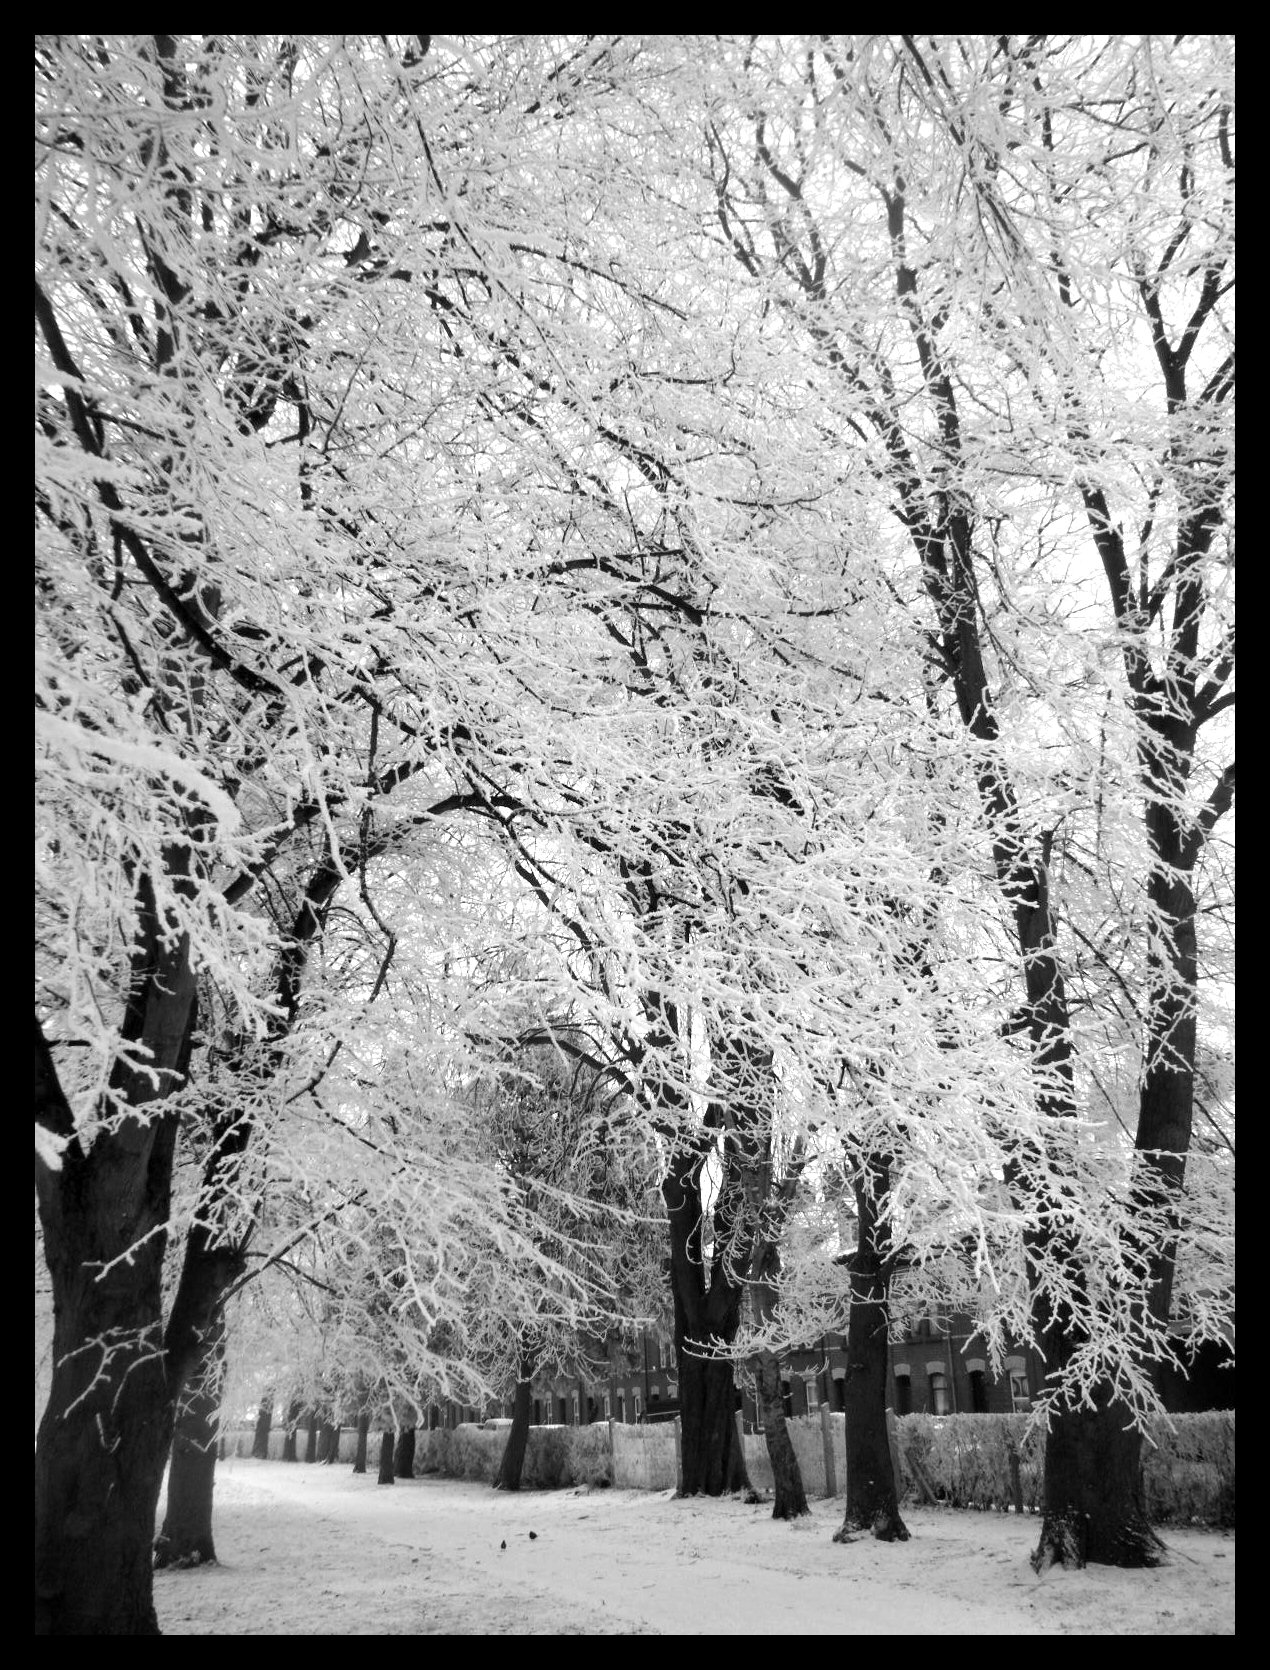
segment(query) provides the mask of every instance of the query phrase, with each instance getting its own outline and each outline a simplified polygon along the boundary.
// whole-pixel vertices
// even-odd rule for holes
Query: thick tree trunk
[[[751,1489],[736,1421],[737,1396],[733,1366],[731,1360],[703,1359],[686,1353],[680,1358],[681,1418],[681,1446],[684,1496],[703,1494],[713,1496]]]
[[[886,1255],[888,1236],[879,1211],[889,1185],[889,1166],[874,1159],[867,1176],[855,1184],[859,1238],[851,1269],[851,1302],[847,1334],[848,1366],[844,1385],[847,1481],[845,1519],[834,1540],[844,1542],[863,1530],[884,1541],[908,1541],[909,1534],[900,1514],[886,1418],[889,1318],[889,1267]]]
[[[340,1427],[328,1418],[323,1424],[319,1440],[319,1460],[322,1464],[333,1465],[339,1461],[340,1435]]]
[[[282,1460],[289,1462],[297,1462],[297,1428],[304,1406],[297,1400],[292,1400],[288,1409]]]
[[[352,1470],[354,1474],[365,1474],[367,1470],[368,1438],[370,1422],[369,1411],[363,1411],[358,1414],[356,1447]]]
[[[252,1459],[267,1460],[273,1409],[273,1390],[268,1390],[262,1396],[259,1406],[251,1453]]]
[[[184,1567],[216,1562],[212,1524],[217,1437],[224,1376],[224,1327],[222,1322],[215,1338],[207,1342],[202,1363],[191,1377],[177,1417],[168,1476],[167,1506],[163,1525],[154,1547],[155,1568]]]
[[[1165,1548],[1147,1521],[1142,1484],[1141,1439],[1124,1405],[1103,1397],[1096,1408],[1061,1409],[1052,1418],[1045,1449],[1043,1519],[1038,1546],[1030,1559],[1038,1573],[1055,1563],[1079,1568],[1090,1562],[1132,1568],[1159,1566]]]
[[[93,1394],[94,1368],[104,1367],[104,1357],[82,1349],[69,1359],[55,1347],[53,1385],[37,1439],[35,1469],[36,1522],[35,1635],[159,1635],[153,1600],[153,1545],[157,1504],[171,1427],[171,1406],[160,1356],[144,1347],[147,1331],[136,1317],[120,1332],[110,1369],[118,1368],[121,1382],[102,1376],[114,1397]],[[81,1340],[93,1337],[102,1308],[91,1302],[64,1312],[68,1332]]]
[[[766,1351],[757,1354],[753,1364],[759,1412],[763,1423],[767,1451],[774,1478],[774,1495],[773,1518],[787,1520],[809,1514],[809,1508],[798,1462],[787,1426],[782,1397],[779,1362],[774,1353]]]
[[[304,1460],[307,1465],[315,1462],[317,1454],[317,1443],[319,1424],[319,1418],[316,1408],[310,1407],[306,1414],[306,1438]]]
[[[680,1395],[682,1495],[717,1495],[750,1487],[735,1420],[736,1392],[732,1361],[701,1354],[732,1342],[739,1323],[741,1288],[730,1276],[721,1252],[715,1255],[708,1293],[702,1264],[699,1183],[702,1153],[683,1149],[674,1154],[662,1187],[668,1210],[671,1251],[671,1282],[675,1316],[675,1339]],[[716,1234],[722,1239],[721,1224],[726,1222],[725,1185],[716,1214]]]
[[[414,1478],[414,1461],[416,1445],[416,1428],[412,1426],[400,1432],[396,1442],[394,1467],[396,1477],[405,1479]]]
[[[519,1491],[531,1420],[531,1385],[533,1366],[528,1357],[522,1357],[519,1366],[519,1376],[514,1397],[512,1423],[493,1488],[510,1491]]]
[[[382,1432],[377,1483],[390,1486],[395,1480],[394,1460],[395,1440],[392,1430]]]
[[[161,1284],[177,1119],[152,1106],[159,1089],[184,1080],[195,1011],[193,978],[181,947],[169,954],[158,942],[157,924],[151,962],[138,952],[124,1035],[151,1050],[144,1075],[120,1064],[111,1079],[118,1102],[147,1112],[101,1131],[86,1153],[73,1138],[73,1121],[41,1030],[36,1029],[36,1118],[69,1141],[56,1172],[37,1159],[36,1182],[55,1313],[52,1385],[38,1434],[35,1462],[35,1634],[40,1635],[143,1635],[159,1633],[153,1602],[153,1547],[157,1502],[173,1428],[173,1399],[163,1347]]]

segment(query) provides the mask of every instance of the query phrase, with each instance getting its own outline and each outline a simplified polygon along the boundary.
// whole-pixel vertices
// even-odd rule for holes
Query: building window
[[[969,1373],[969,1381],[971,1397],[971,1408],[974,1413],[988,1413],[988,1403],[985,1372],[981,1369],[972,1369]]]
[[[1009,1377],[1011,1401],[1014,1412],[1028,1412],[1031,1407],[1030,1390],[1026,1370],[1010,1370]]]
[[[936,1371],[929,1374],[931,1412],[938,1417],[950,1413],[951,1407],[947,1377],[942,1371]]]
[[[804,1383],[807,1409],[809,1413],[814,1413],[818,1408],[821,1401],[818,1381],[813,1377],[806,1377]]]
[[[626,1400],[624,1390],[619,1390],[616,1395],[617,1420],[622,1423],[626,1423]]]
[[[642,1395],[639,1388],[635,1388],[633,1392],[633,1397],[634,1417],[637,1423],[642,1419]]]
[[[576,1425],[580,1424],[580,1397],[577,1391],[572,1394],[572,1423]]]
[[[911,1378],[908,1373],[897,1373],[895,1377],[896,1388],[895,1397],[897,1414],[902,1416],[912,1414],[912,1399]]]
[[[781,1389],[782,1404],[786,1418],[793,1418],[792,1383],[788,1377],[782,1377]]]
[[[612,1419],[611,1404],[611,1396],[609,1392],[603,1393],[603,1402],[604,1418],[606,1421]]]

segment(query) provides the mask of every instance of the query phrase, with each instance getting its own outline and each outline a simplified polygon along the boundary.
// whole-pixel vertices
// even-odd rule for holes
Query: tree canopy
[[[625,1211],[648,1216],[647,1177],[678,1179],[727,1280],[770,1290],[730,1350],[776,1349],[843,1322],[860,1293],[842,1264],[844,1195],[862,1244],[971,1304],[992,1345],[1034,1340],[1053,1371],[1037,1405],[1054,1432],[1092,1406],[1121,1430],[1154,1404],[1159,1363],[1230,1327],[1233,693],[1233,43],[1221,36],[478,37],[37,36],[37,1195],[57,1311],[52,1392],[39,1437],[37,1607],[46,1630],[147,1629],[154,1504],[179,1393],[245,1282],[304,1276],[328,1381],[415,1400],[428,1383],[492,1387],[500,1339],[538,1313],[567,1334],[630,1311],[596,1251],[604,1169]],[[680,1352],[723,1349],[704,1321],[679,1318]],[[104,1456],[119,1452],[135,1476],[116,1502]],[[588,1075],[581,1104],[562,1094],[563,1062]],[[89,1570],[106,1536],[110,1582]],[[473,1321],[481,1283],[500,1303]]]

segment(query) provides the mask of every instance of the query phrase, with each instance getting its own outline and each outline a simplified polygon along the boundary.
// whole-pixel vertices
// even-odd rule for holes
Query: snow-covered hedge
[[[1021,1503],[1025,1511],[1039,1511],[1043,1494],[1043,1434],[1029,1430],[1025,1415],[958,1415],[941,1417],[919,1414],[900,1418],[896,1424],[901,1467],[908,1493],[917,1501],[934,1497],[959,1507],[1004,1508]],[[1234,1413],[1217,1412],[1154,1418],[1148,1422],[1144,1456],[1144,1485],[1148,1515],[1154,1522],[1234,1524],[1235,1481]]]
[[[942,1417],[920,1414],[898,1418],[896,1428],[903,1484],[911,1501],[940,1500],[957,1507],[1040,1510],[1043,1490],[1043,1439],[1023,1415],[954,1415]],[[1235,1439],[1233,1411],[1151,1419],[1144,1451],[1144,1485],[1148,1515],[1155,1523],[1234,1525],[1235,1512]],[[531,1427],[522,1480],[525,1489],[618,1483],[622,1488],[673,1489],[676,1474],[673,1425],[614,1427],[621,1454],[611,1454],[608,1424],[601,1422],[585,1427]],[[493,1482],[510,1428],[467,1425],[418,1433],[415,1473]],[[820,1416],[788,1421],[809,1496],[826,1490]],[[756,1489],[771,1489],[771,1476],[762,1435],[745,1437],[747,1467]],[[831,1416],[837,1494],[846,1488],[843,1415]],[[254,1432],[246,1429],[228,1434],[225,1454],[249,1457]],[[279,1427],[270,1432],[270,1459],[280,1459],[285,1432]],[[346,1464],[354,1435],[346,1430],[340,1452]],[[1017,1498],[1011,1460],[1017,1461]],[[302,1456],[306,1434],[299,1433],[299,1449]]]
[[[611,1485],[612,1469],[607,1425],[598,1424],[578,1427],[531,1427],[521,1481],[524,1488],[555,1488],[580,1485]],[[438,1429],[420,1435],[415,1464],[416,1473],[431,1473],[492,1483],[497,1473],[510,1429],[506,1426],[489,1429],[468,1422],[453,1429]]]
[[[1148,1515],[1154,1521],[1162,1523],[1203,1523],[1233,1526],[1235,1521],[1235,1419],[1233,1410],[1173,1416],[1174,1432],[1160,1418],[1149,1425],[1149,1442],[1144,1448],[1144,1483]]]

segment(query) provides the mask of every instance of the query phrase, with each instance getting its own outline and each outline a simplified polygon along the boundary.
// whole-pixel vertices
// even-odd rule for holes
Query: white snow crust
[[[738,1498],[674,1500],[671,1494],[604,1490],[501,1494],[482,1484],[423,1477],[383,1487],[347,1468],[240,1460],[218,1464],[214,1531],[220,1565],[156,1575],[156,1603],[162,1630],[173,1635],[671,1634],[1087,1635],[1234,1634],[1234,1534],[1202,1529],[1165,1530],[1170,1560],[1158,1570],[1133,1572],[1099,1567],[1034,1575],[1028,1563],[1039,1522],[1002,1514],[906,1507],[909,1543],[884,1545],[865,1537],[843,1546],[830,1541],[842,1517],[842,1499],[813,1502],[811,1518],[792,1525],[772,1521],[769,1504],[746,1507]]]

